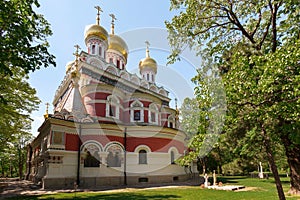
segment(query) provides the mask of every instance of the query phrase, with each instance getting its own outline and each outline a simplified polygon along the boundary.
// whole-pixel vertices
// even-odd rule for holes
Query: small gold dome
[[[93,36],[99,37],[103,40],[107,40],[108,36],[108,33],[102,26],[95,24],[91,25],[90,25],[86,27],[85,32],[85,41],[89,38]]]
[[[157,71],[157,65],[156,61],[152,58],[150,57],[146,57],[146,58],[140,61],[139,66],[140,71],[144,70],[143,69],[147,68],[147,67],[152,69],[155,73],[156,75]]]
[[[112,34],[110,34],[109,37],[109,42],[108,42],[109,44],[108,49],[116,50],[117,51],[121,53],[124,57],[127,62],[128,52],[128,47],[125,41],[120,37],[116,35]]]
[[[66,73],[71,70],[73,65],[74,65],[75,62],[73,61],[71,61],[67,63],[66,68]]]

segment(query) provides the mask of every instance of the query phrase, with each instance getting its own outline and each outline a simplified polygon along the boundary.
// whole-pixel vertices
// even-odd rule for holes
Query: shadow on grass
[[[289,181],[285,181],[281,180],[281,183],[284,184],[289,184],[291,182]],[[275,184],[275,181],[273,180],[272,179],[271,183]]]
[[[219,182],[226,183],[239,183],[239,180],[248,178],[246,177],[231,177],[225,176],[227,177],[217,177],[217,181]]]
[[[101,194],[96,194],[82,195],[79,193],[75,194],[74,192],[74,195],[70,195],[64,196],[65,195],[60,196],[56,196],[56,198],[55,198],[51,195],[33,196],[22,196],[11,198],[8,199],[14,199],[14,200],[18,199],[27,200],[34,200],[43,199],[47,200],[54,199],[80,199],[99,200],[123,200],[121,199],[128,200],[146,200],[150,199],[154,200],[173,199],[177,199],[181,198],[181,196],[175,195],[153,194],[147,194],[127,193],[121,193]]]

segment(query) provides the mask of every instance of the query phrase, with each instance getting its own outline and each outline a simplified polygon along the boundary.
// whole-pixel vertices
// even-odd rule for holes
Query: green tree
[[[41,101],[36,97],[36,93],[35,89],[31,88],[27,81],[28,77],[23,73],[21,71],[17,72],[13,71],[15,75],[11,77],[6,75],[2,76],[0,83],[0,93],[3,98],[3,101],[0,101],[0,140],[1,144],[5,144],[7,142],[11,142],[15,139],[15,135],[26,130],[30,130],[24,126],[21,122],[27,122],[30,118],[30,113],[37,108],[37,106]]]
[[[52,34],[49,23],[44,19],[42,15],[37,14],[33,9],[33,6],[39,7],[39,4],[37,0],[28,0],[24,1],[20,0],[6,0],[0,2],[0,74],[12,76],[15,72],[12,68],[21,68],[27,73],[41,68],[42,66],[47,67],[50,65],[55,65],[54,56],[48,52],[48,43],[46,39],[48,36]]]
[[[177,161],[183,166],[189,166],[192,162],[197,161],[197,168],[199,172],[205,174],[207,166],[207,154],[198,155],[195,149],[203,144],[205,137],[204,137],[206,132],[207,124],[206,114],[207,114],[205,110],[200,110],[200,108],[197,99],[193,98],[194,99],[185,98],[181,106],[180,111],[181,120],[180,121],[181,129],[186,132],[189,142],[189,147],[192,151],[186,156]]]
[[[180,121],[181,129],[185,131],[187,134],[189,139],[199,132],[198,130],[200,126],[201,120],[200,122],[200,117],[199,112],[200,114],[200,109],[198,103],[196,99],[185,98],[183,102],[179,111],[180,111],[181,120]]]
[[[42,15],[38,14],[34,11],[34,7],[39,7],[38,0],[28,0],[24,1],[18,0],[6,0],[0,2],[0,141],[2,145],[0,145],[0,151],[5,155],[1,158],[2,174],[6,166],[3,165],[6,163],[14,163],[14,161],[19,164],[13,166],[18,166],[19,176],[22,176],[24,161],[24,143],[31,134],[29,133],[31,120],[30,115],[37,107],[40,101],[36,96],[36,90],[32,88],[28,82],[28,74],[42,67],[47,67],[51,65],[55,66],[54,56],[48,52],[48,43],[46,38],[52,34],[49,23],[44,19]],[[11,143],[14,146],[15,152],[11,154]],[[8,156],[14,154],[18,161],[10,156]]]
[[[292,44],[296,42],[300,35],[299,30],[300,17],[299,12],[300,2],[295,0],[280,1],[276,0],[262,1],[258,0],[248,1],[199,1],[195,0],[181,1],[172,0],[172,9],[182,9],[179,15],[174,17],[171,22],[165,22],[169,32],[169,41],[173,47],[173,51],[170,57],[170,62],[174,62],[184,45],[188,45],[204,55],[214,58],[213,62],[222,70],[229,107],[229,114],[239,118],[234,119],[237,125],[244,113],[248,120],[254,122],[245,130],[253,133],[252,137],[262,137],[262,141],[266,150],[271,167],[276,180],[279,198],[285,199],[275,165],[272,147],[273,142],[278,138],[284,144],[286,153],[291,171],[291,193],[298,193],[300,189],[299,153],[299,142],[297,142],[297,128],[300,121],[293,116],[299,115],[299,97],[297,79],[299,82],[299,73],[296,69],[299,64],[299,55],[296,49],[293,50],[291,62],[284,58],[290,53]],[[286,70],[292,77],[292,81],[284,74]],[[272,74],[276,74],[277,79],[275,81]],[[291,88],[292,84],[296,85],[296,88]]]
[[[231,104],[228,110],[234,113],[235,122],[248,121],[248,130],[251,138],[259,138],[264,145],[274,175],[277,173],[274,157],[275,155],[274,146],[279,141],[284,145],[286,154],[291,172],[291,193],[298,193],[299,177],[299,156],[299,133],[297,132],[299,125],[299,97],[299,66],[299,41],[295,40],[292,44],[288,42],[276,50],[276,52],[263,55],[246,55],[241,51],[237,52],[231,59],[230,70],[223,75],[224,81],[227,85],[227,96]]]
[[[205,173],[209,167],[210,170],[215,169],[219,166],[221,171],[221,167],[222,163],[220,153],[220,147],[215,145],[219,140],[220,135],[224,120],[224,116],[226,108],[225,95],[222,85],[221,80],[217,78],[215,69],[208,68],[204,68],[200,74],[195,78],[192,80],[197,84],[204,85],[200,89],[198,86],[195,90],[196,95],[195,99],[185,99],[180,110],[181,114],[181,128],[187,133],[190,138],[189,145],[190,153],[180,160],[179,163],[184,166],[189,165],[192,161],[197,161],[202,168],[199,172]],[[211,150],[215,150],[213,154],[210,154]]]

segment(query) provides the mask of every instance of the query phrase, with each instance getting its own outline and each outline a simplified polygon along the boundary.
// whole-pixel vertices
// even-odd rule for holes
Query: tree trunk
[[[223,175],[222,165],[221,164],[217,167],[219,167],[219,174]]]
[[[18,150],[18,155],[19,153],[18,158],[18,167],[19,177],[21,181],[23,174],[23,165],[22,152],[20,147]]]
[[[282,135],[281,137],[281,141],[282,141],[284,145],[288,163],[289,164],[290,172],[290,189],[288,193],[300,195],[300,145],[298,144],[294,144],[287,135]]]
[[[267,136],[267,134],[262,124],[262,135],[264,139],[264,144],[266,151],[269,163],[274,177],[277,190],[278,196],[280,200],[284,200],[286,199],[285,196],[280,179],[277,167],[275,163],[275,162],[272,149],[271,146],[271,144],[269,136]]]

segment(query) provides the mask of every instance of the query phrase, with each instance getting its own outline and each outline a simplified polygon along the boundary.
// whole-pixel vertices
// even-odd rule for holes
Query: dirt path
[[[34,184],[30,181],[14,179],[0,179],[0,199],[4,199],[10,197],[24,195],[34,195],[51,194],[61,192],[74,192],[74,190],[45,190],[38,186]],[[130,191],[139,189],[143,188],[146,189],[152,189],[166,187],[184,187],[188,186],[199,185],[199,184],[193,181],[189,181],[185,182],[180,182],[169,184],[156,184],[144,186],[139,185],[137,186],[128,187],[124,186],[115,186],[117,187],[109,186],[92,189],[77,189],[77,191],[91,191],[95,192],[96,191],[115,192],[119,192]]]

